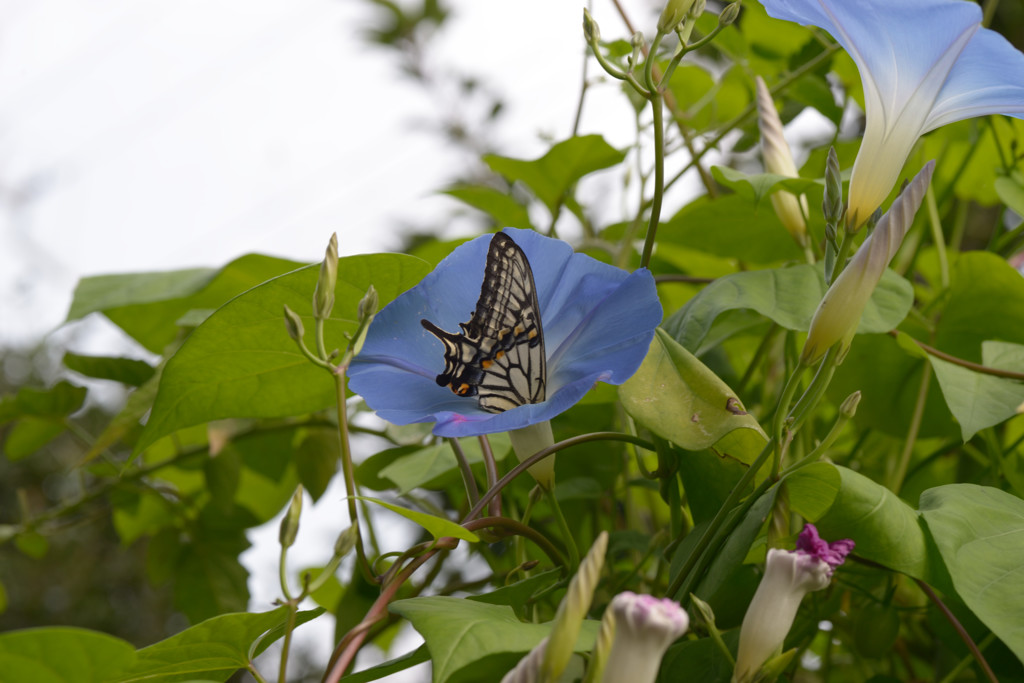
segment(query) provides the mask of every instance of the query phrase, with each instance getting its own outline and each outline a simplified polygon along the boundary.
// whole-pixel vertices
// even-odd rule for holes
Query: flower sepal
[[[791,649],[769,659],[755,675],[750,679],[749,683],[771,683],[779,678],[791,663],[797,652],[796,647]]]

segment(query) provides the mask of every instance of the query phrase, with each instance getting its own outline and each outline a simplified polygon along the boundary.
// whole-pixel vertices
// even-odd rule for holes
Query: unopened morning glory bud
[[[826,223],[834,227],[839,223],[843,214],[843,200],[841,171],[837,154],[834,147],[830,147],[826,161],[825,176],[825,186],[822,205],[823,213]]]
[[[668,0],[662,12],[657,25],[657,29],[659,33],[669,33],[675,29],[685,18],[693,5],[695,0]]]
[[[502,683],[531,683],[535,681],[557,681],[567,666],[573,653],[582,623],[591,605],[594,591],[598,584],[608,544],[608,533],[602,531],[581,563],[569,586],[552,622],[551,633],[518,663],[516,667],[502,678]]]
[[[654,683],[663,656],[668,647],[687,630],[689,623],[688,615],[677,602],[668,598],[659,599],[649,595],[638,595],[629,591],[618,594],[607,608],[613,612],[615,625],[613,645],[604,668],[602,683]]]
[[[806,365],[817,362],[831,346],[841,341],[840,359],[848,350],[864,309],[886,268],[900,246],[905,235],[911,226],[931,179],[935,164],[932,160],[923,168],[895,201],[874,230],[865,240],[849,263],[826,292],[813,317],[800,361]]]
[[[854,545],[852,540],[841,540],[830,544],[820,538],[815,527],[808,523],[799,537],[796,551],[771,548],[768,552],[765,572],[743,620],[736,664],[731,683],[749,683],[757,679],[759,671],[768,660],[778,654],[791,627],[803,597],[809,592],[823,589],[828,586],[835,568],[842,564]]]
[[[599,26],[592,16],[586,6],[583,11],[584,13],[583,25],[585,37],[588,43],[600,42],[600,31]]]
[[[329,317],[334,305],[338,263],[337,236],[335,232],[331,237],[322,262],[319,276],[314,293],[313,302],[313,309],[314,317],[322,319]]]
[[[757,97],[757,105],[762,141],[762,152],[765,169],[770,173],[795,178],[799,177],[789,146],[784,137],[782,124],[768,88],[759,75],[756,79]],[[805,217],[808,212],[808,203],[803,194],[799,197],[787,191],[779,190],[769,196],[777,216],[795,241],[803,248],[809,244]]]
[[[299,519],[301,515],[303,492],[303,487],[299,485],[293,495],[288,510],[281,521],[279,532],[279,542],[283,548],[288,548],[293,544],[297,536],[299,525]]]
[[[852,419],[855,415],[862,396],[860,391],[855,391],[844,400],[839,409],[840,414],[845,417]]]
[[[735,22],[739,14],[741,3],[737,1],[729,4],[722,10],[719,16],[719,26],[724,27],[728,26]]]
[[[290,337],[297,342],[301,342],[304,335],[304,327],[300,316],[293,311],[286,305],[284,305],[284,311],[286,328]]]

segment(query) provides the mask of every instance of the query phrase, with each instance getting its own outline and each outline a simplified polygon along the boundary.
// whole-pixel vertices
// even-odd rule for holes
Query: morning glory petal
[[[991,30],[981,29],[973,37],[959,57],[940,93],[925,127],[926,132],[946,124],[972,117],[994,114],[1005,114],[1024,119],[1024,53],[1018,50],[1001,35]]]
[[[982,12],[977,4],[963,0],[790,0],[761,0],[770,16],[826,29],[847,51],[858,66],[864,87],[866,123],[864,138],[851,177],[847,215],[849,227],[856,229],[871,215],[891,191],[914,144],[922,134],[945,124],[975,116],[1000,113],[1024,118],[1024,56],[997,33],[981,27]]]
[[[483,236],[460,246],[417,286],[400,296],[376,315],[361,352],[351,365],[349,387],[364,398],[380,417],[396,424],[435,421],[434,433],[443,436],[464,436],[512,430],[550,419],[575,404],[598,381],[620,384],[635,372],[645,355],[662,313],[651,274],[646,269],[630,273],[574,252],[568,244],[527,230],[505,229],[527,256],[534,276],[547,357],[547,400],[498,413],[482,411],[474,397],[460,397],[434,381],[445,368],[443,344],[419,324],[422,318],[454,333],[472,316],[478,298],[491,236]]]

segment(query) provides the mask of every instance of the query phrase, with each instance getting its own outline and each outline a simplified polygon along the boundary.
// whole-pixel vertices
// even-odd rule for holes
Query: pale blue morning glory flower
[[[865,222],[891,191],[916,140],[925,133],[946,124],[977,116],[1002,113],[1024,119],[1024,55],[998,33],[981,27],[982,11],[976,3],[960,0],[760,0],[772,17],[824,28],[844,47],[858,66],[864,86],[866,128],[851,178],[847,217],[851,229]]]
[[[434,433],[441,436],[467,436],[518,429],[549,420],[575,404],[598,381],[619,385],[638,370],[663,315],[651,273],[643,269],[630,273],[574,252],[567,243],[526,230],[505,229],[527,256],[533,271],[546,350],[547,374],[546,400],[497,413],[482,411],[475,397],[457,395],[434,380],[445,369],[444,344],[420,324],[424,318],[444,330],[459,331],[459,324],[469,320],[477,304],[491,235],[462,244],[416,287],[401,295],[377,314],[368,332],[364,346],[349,370],[349,385],[382,418],[396,424],[435,422]]]

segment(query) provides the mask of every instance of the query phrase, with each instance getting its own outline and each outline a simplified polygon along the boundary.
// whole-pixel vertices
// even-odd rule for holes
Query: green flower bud
[[[902,243],[904,236],[911,226],[931,179],[935,164],[932,160],[918,174],[906,189],[899,195],[883,218],[879,222],[876,230],[867,237],[848,264],[827,290],[812,319],[800,362],[807,365],[817,362],[833,344],[841,342],[839,359],[844,357],[856,332],[864,308],[889,263]]]
[[[719,26],[724,27],[731,25],[738,17],[740,10],[741,3],[737,1],[726,6],[719,15]]]
[[[334,305],[338,262],[338,246],[336,232],[331,236],[320,271],[313,298],[313,313],[316,318],[323,319],[329,317]]]
[[[858,406],[861,399],[861,391],[855,391],[844,400],[839,409],[841,415],[846,418],[852,419],[855,415]]]
[[[668,0],[665,6],[657,24],[657,28],[658,32],[663,34],[672,32],[686,17],[694,3],[694,0]]]
[[[286,328],[290,337],[297,342],[301,342],[304,335],[304,327],[300,316],[293,311],[286,305],[284,305],[284,312]]]
[[[841,172],[837,154],[834,147],[830,147],[826,163],[825,174],[825,188],[823,197],[822,208],[826,222],[838,225],[844,214]]]
[[[354,548],[359,536],[359,530],[358,525],[351,525],[339,534],[334,547],[334,557],[339,559],[347,555]]]
[[[585,37],[588,43],[595,43],[600,41],[600,31],[599,26],[592,16],[587,8],[584,8],[583,26]]]
[[[358,316],[359,320],[372,320],[378,310],[379,298],[374,286],[370,285],[366,293],[359,303],[358,308]]]
[[[598,584],[604,563],[608,542],[608,534],[602,530],[587,554],[582,561],[576,574],[572,580],[554,618],[540,670],[542,680],[556,681],[564,671],[572,655],[582,622],[590,608],[594,591]]]
[[[294,493],[288,510],[281,522],[279,534],[279,540],[282,548],[288,548],[293,544],[297,536],[302,505],[303,489],[300,484]]]

